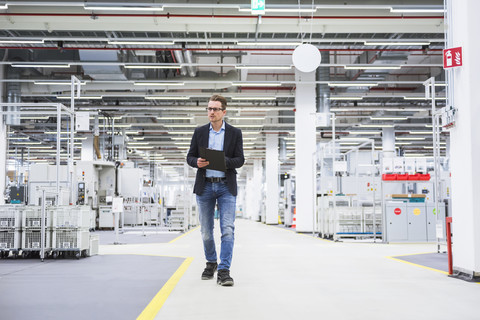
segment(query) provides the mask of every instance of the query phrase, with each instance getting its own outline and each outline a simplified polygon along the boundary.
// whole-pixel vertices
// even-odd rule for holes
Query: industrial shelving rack
[[[0,258],[4,258],[8,257],[12,253],[15,257],[18,255],[21,244],[21,215],[20,206],[16,205],[11,205],[9,206],[2,206],[0,209]]]

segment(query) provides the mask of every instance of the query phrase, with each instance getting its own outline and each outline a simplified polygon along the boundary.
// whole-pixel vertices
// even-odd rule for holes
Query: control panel
[[[85,183],[83,182],[79,182],[78,184],[77,201],[78,205],[84,205],[85,203]]]

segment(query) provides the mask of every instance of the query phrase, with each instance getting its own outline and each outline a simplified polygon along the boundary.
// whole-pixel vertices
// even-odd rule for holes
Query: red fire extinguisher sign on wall
[[[455,47],[457,48],[453,48],[445,49],[443,51],[443,63],[444,69],[449,68],[462,66],[463,57],[462,52],[462,47]]]

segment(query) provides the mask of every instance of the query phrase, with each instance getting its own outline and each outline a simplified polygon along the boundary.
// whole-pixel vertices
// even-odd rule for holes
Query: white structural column
[[[246,182],[245,187],[245,195],[244,214],[245,218],[250,219],[254,218],[253,217],[253,207],[254,197],[253,193],[254,193],[253,187],[254,189],[253,178],[253,167],[249,167],[247,170]]]
[[[295,172],[296,178],[295,185],[296,207],[296,232],[311,232],[315,229],[313,224],[315,210],[314,201],[316,198],[316,193],[314,189],[314,180],[315,176],[314,167],[314,154],[316,150],[316,137],[315,114],[316,110],[315,97],[315,72],[304,73],[298,70],[295,71],[296,83],[295,106],[296,107],[295,118]]]
[[[279,161],[278,138],[278,134],[267,134],[266,137],[266,207],[266,224],[278,224],[278,216],[279,194]]]
[[[260,221],[261,209],[262,201],[261,197],[263,192],[262,189],[262,182],[263,174],[262,159],[253,159],[253,168],[250,168],[247,174],[246,193],[245,216],[256,221]]]
[[[393,127],[389,128],[388,126],[387,128],[383,128],[382,133],[382,143],[383,157],[388,158],[393,158],[395,155],[395,132]]]
[[[452,186],[453,248],[453,259],[454,273],[463,276],[480,278],[480,203],[478,199],[480,192],[480,127],[479,123],[480,115],[478,92],[480,85],[480,60],[478,56],[480,49],[480,42],[478,38],[478,30],[480,30],[480,20],[478,16],[480,9],[480,0],[464,0],[462,1],[450,1],[448,11],[452,19],[448,26],[452,28],[450,42],[447,47],[456,47],[461,46],[463,51],[463,66],[450,71],[453,75],[453,106],[458,109],[456,123],[456,127],[451,130],[451,143],[450,147]]]
[[[0,119],[0,205],[5,203],[4,200],[4,195],[6,184],[6,164],[7,142],[7,127],[2,116]],[[4,83],[0,83],[0,103],[4,102]],[[3,79],[4,75],[4,65],[0,65],[0,79]]]

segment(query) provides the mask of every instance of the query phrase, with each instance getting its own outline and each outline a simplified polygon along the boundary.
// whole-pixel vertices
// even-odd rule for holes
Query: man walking
[[[187,161],[190,166],[198,168],[193,192],[196,194],[205,256],[207,261],[205,269],[202,274],[202,280],[212,279],[218,267],[217,283],[223,286],[233,286],[234,282],[229,273],[234,245],[234,228],[237,191],[236,168],[240,168],[244,163],[242,131],[226,123],[223,119],[226,114],[227,101],[223,96],[213,95],[209,101],[207,110],[210,123],[195,129],[187,156]],[[199,156],[200,147],[224,151],[226,163],[226,172],[208,169],[209,162]],[[218,205],[221,234],[221,241],[220,264],[217,266],[217,256],[214,238],[214,211],[216,203]]]

